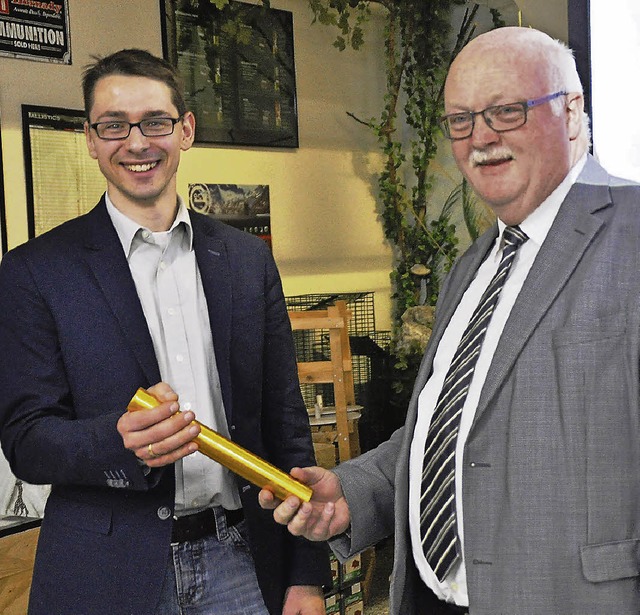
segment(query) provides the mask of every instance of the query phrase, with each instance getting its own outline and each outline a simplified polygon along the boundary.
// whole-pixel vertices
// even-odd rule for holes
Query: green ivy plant
[[[377,137],[383,154],[384,166],[378,180],[381,215],[385,235],[393,250],[394,268],[391,274],[394,309],[392,320],[397,334],[406,310],[418,305],[434,305],[444,276],[458,255],[456,226],[452,223],[452,214],[461,204],[467,228],[473,240],[478,234],[480,217],[476,213],[474,197],[464,181],[442,202],[437,202],[433,188],[437,178],[431,170],[431,164],[442,141],[438,120],[443,111],[444,81],[450,64],[459,51],[475,34],[475,19],[480,5],[462,0],[308,0],[317,22],[336,27],[339,32],[333,45],[342,51],[348,47],[359,49],[364,43],[363,24],[369,17],[374,3],[383,7],[386,19],[384,45],[387,77],[382,110],[379,117],[365,120],[349,115],[372,130]],[[465,6],[464,14],[456,33],[452,33],[452,12],[455,6]],[[398,125],[409,128],[410,140],[401,140]],[[491,11],[495,25],[501,25],[498,12]],[[405,363],[406,357],[399,356],[400,362]]]
[[[384,50],[387,70],[386,92],[380,117],[364,121],[350,113],[349,115],[372,130],[378,138],[384,157],[384,168],[378,180],[382,219],[385,235],[393,249],[395,266],[391,275],[394,304],[393,322],[398,323],[407,309],[420,304],[434,305],[443,279],[458,254],[456,228],[451,221],[455,207],[462,203],[469,232],[474,239],[478,230],[473,198],[464,181],[441,203],[435,202],[433,196],[434,176],[429,167],[441,141],[438,120],[443,110],[444,79],[453,58],[475,33],[475,20],[479,5],[461,0],[308,0],[317,22],[338,27],[339,33],[333,45],[339,49],[359,48],[364,44],[363,27],[374,3],[385,8],[386,18]],[[465,5],[466,9],[457,33],[452,37],[452,8]],[[412,133],[408,143],[402,141],[397,129],[401,122]],[[498,13],[492,10],[495,25],[500,25]]]
[[[444,82],[449,66],[459,51],[475,35],[475,21],[480,5],[462,0],[308,0],[317,22],[339,29],[333,46],[339,49],[358,49],[364,44],[363,25],[370,16],[373,3],[383,6],[385,16],[384,49],[387,80],[380,117],[363,120],[350,113],[351,117],[365,125],[376,135],[383,154],[384,167],[378,179],[381,218],[385,235],[393,250],[394,268],[391,273],[393,308],[392,352],[395,357],[394,385],[396,413],[401,416],[406,410],[408,399],[432,324],[433,310],[442,281],[458,254],[458,234],[451,218],[457,207],[461,207],[466,228],[472,240],[478,236],[485,221],[470,188],[464,179],[442,202],[435,197],[434,184],[439,180],[430,167],[442,140],[438,121],[443,112]],[[451,32],[454,7],[464,7],[463,15],[456,32]],[[497,11],[489,8],[494,27],[504,25]],[[399,125],[410,133],[410,138],[403,140],[398,130]]]
[[[384,165],[378,180],[381,219],[385,235],[393,251],[394,267],[391,273],[393,309],[393,350],[400,381],[411,382],[422,354],[422,344],[404,343],[401,336],[403,321],[409,311],[423,305],[431,309],[435,304],[441,283],[458,254],[458,238],[452,215],[460,206],[470,239],[475,239],[481,230],[482,220],[474,196],[464,180],[443,201],[434,195],[434,185],[439,179],[430,167],[442,140],[438,120],[443,112],[444,81],[451,62],[460,50],[474,35],[479,4],[462,0],[308,0],[316,23],[336,28],[337,34],[333,44],[338,50],[359,49],[365,44],[364,25],[371,16],[374,4],[382,8],[385,19],[384,46],[386,85],[379,117],[362,119],[349,112],[351,117],[373,131],[380,145]],[[452,32],[453,11],[457,6],[463,15],[456,32]],[[489,9],[495,27],[504,25],[497,10]],[[403,139],[398,127],[411,136]],[[229,0],[211,0],[225,5]]]

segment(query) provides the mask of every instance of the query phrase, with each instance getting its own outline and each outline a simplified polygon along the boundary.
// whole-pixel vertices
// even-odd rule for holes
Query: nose
[[[487,122],[483,114],[478,114],[475,118],[474,128],[471,136],[472,144],[477,147],[481,147],[488,144],[492,144],[498,141],[500,137],[499,133],[492,129]]]
[[[138,151],[148,148],[149,144],[148,138],[144,136],[139,126],[132,126],[128,137],[126,142],[129,149]]]

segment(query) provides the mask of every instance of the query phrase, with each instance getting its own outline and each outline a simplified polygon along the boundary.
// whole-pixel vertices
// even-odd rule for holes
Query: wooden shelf
[[[298,374],[301,384],[333,384],[335,406],[324,408],[321,419],[316,419],[314,412],[310,413],[310,424],[317,429],[321,427],[325,430],[333,425],[338,449],[338,460],[343,461],[352,458],[355,452],[359,452],[359,440],[357,428],[357,421],[360,417],[361,406],[356,406],[355,401],[352,360],[348,334],[348,323],[351,316],[344,300],[340,300],[325,310],[295,311],[288,312],[293,330],[327,330],[329,335],[330,360],[322,361],[308,361],[298,362]],[[358,442],[354,443],[354,437]]]

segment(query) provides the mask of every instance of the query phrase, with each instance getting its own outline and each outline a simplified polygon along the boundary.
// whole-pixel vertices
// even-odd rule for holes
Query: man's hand
[[[198,449],[197,443],[191,441],[200,433],[200,426],[191,424],[195,417],[193,411],[179,412],[178,396],[168,384],[161,382],[146,390],[161,401],[160,405],[152,409],[126,412],[118,419],[117,427],[126,448],[132,452],[149,467],[161,467],[172,463],[192,453]]]
[[[325,605],[323,592],[321,587],[315,586],[291,586],[286,591],[282,615],[325,615]]]
[[[261,490],[259,494],[259,502],[262,508],[275,510],[273,515],[276,522],[282,525],[286,525],[291,534],[304,537],[313,541],[323,541],[342,533],[347,530],[350,524],[350,511],[337,477],[334,473],[316,466],[305,468],[293,468],[290,475],[313,488],[313,495],[310,502],[301,502],[296,496],[288,496],[283,503],[274,497],[273,493],[266,489]]]

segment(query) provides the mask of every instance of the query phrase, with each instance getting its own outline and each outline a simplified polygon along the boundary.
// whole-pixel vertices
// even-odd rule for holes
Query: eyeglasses
[[[455,113],[444,116],[439,121],[445,137],[451,140],[460,140],[470,137],[474,128],[476,116],[482,115],[487,125],[494,131],[499,133],[514,130],[524,125],[527,120],[527,110],[550,101],[567,94],[564,90],[535,99],[492,106],[480,111]]]
[[[106,121],[90,124],[90,127],[95,130],[99,138],[106,140],[123,140],[128,138],[133,127],[138,127],[143,136],[148,137],[158,137],[171,135],[174,131],[175,124],[182,120],[182,116],[177,118],[161,117],[145,119],[135,123],[117,120]]]

